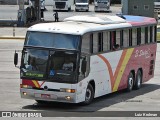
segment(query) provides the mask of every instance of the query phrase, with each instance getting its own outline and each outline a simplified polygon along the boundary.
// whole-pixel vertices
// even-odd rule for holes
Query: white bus
[[[94,10],[95,12],[99,11],[103,11],[110,12],[110,0],[94,0]]]
[[[85,104],[91,103],[94,98],[124,89],[130,91],[133,89],[139,89],[142,83],[147,81],[154,76],[154,70],[156,54],[156,27],[157,21],[153,18],[138,16],[122,16],[126,19],[117,16],[94,15],[90,16],[77,16],[66,18],[63,22],[51,23],[43,23],[34,25],[28,29],[22,52],[22,55],[20,69],[20,78],[21,76],[20,88],[21,98],[34,99],[40,103],[46,101],[52,101],[74,103],[78,103],[82,102]],[[14,62],[17,66],[18,55],[19,54],[15,53]]]
[[[53,0],[53,9],[54,11],[59,10],[63,10],[70,11],[71,9],[72,4],[73,6],[74,1],[72,0]]]
[[[40,0],[40,9],[43,11],[45,11],[45,0]],[[33,0],[29,0],[29,4],[30,6],[34,6],[35,5],[35,1]]]
[[[89,9],[89,0],[75,0],[75,11],[81,11],[79,10],[83,11],[87,11],[88,13]]]

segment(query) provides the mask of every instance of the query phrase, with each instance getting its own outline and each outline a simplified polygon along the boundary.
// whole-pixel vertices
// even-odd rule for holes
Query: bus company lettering
[[[144,56],[145,58],[149,58],[150,56],[150,48],[149,48],[145,50],[136,50],[135,57],[140,57]]]

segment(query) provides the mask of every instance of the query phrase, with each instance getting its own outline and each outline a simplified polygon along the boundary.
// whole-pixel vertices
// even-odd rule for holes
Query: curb
[[[24,40],[26,38],[23,36],[0,36],[1,41],[3,38],[4,40],[7,39],[12,39],[16,40],[16,39],[20,40]]]

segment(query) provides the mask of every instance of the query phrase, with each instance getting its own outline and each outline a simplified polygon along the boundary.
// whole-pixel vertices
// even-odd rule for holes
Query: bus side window
[[[103,32],[103,51],[107,51],[110,50],[110,32]]]
[[[123,30],[121,30],[120,33],[120,46],[123,47]]]
[[[152,43],[153,39],[153,28],[154,27],[150,26],[150,43]]]
[[[148,34],[147,32],[148,36],[148,43],[150,43],[150,27],[148,27]]]
[[[103,33],[101,32],[102,33],[98,33],[98,52],[102,52],[103,50]]]
[[[97,33],[93,33],[93,53],[97,53],[98,51],[98,34]]]
[[[157,26],[154,26],[154,33],[153,31],[154,38],[154,42],[158,41],[157,40]]]
[[[145,27],[142,27],[141,30],[141,44],[145,44]]]
[[[114,50],[114,46],[116,43],[116,31],[111,31],[110,34],[110,50]]]
[[[141,43],[141,28],[137,28],[137,45],[140,45]]]
[[[137,44],[137,30],[138,29],[134,28],[132,30],[132,46],[136,46]]]
[[[129,46],[132,46],[132,29],[129,29]]]
[[[93,34],[90,34],[90,53],[93,53]]]
[[[118,49],[122,46],[119,45],[121,45],[121,41],[120,43],[121,39],[120,36],[121,38],[121,33],[118,29],[118,31],[116,31],[116,38],[115,45],[116,47],[114,48]]]
[[[123,31],[123,45],[124,47],[128,47],[129,45],[129,30],[127,29]]]
[[[149,43],[148,34],[148,27],[145,27],[145,42],[146,44]]]
[[[81,50],[82,52],[89,53],[90,51],[89,47],[90,48],[89,42],[90,44],[90,34],[86,34],[82,36],[82,43],[81,47],[82,45]]]

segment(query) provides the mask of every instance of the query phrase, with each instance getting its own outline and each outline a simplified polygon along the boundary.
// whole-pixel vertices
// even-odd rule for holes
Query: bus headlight
[[[95,6],[98,6],[97,2],[95,2]]]
[[[77,90],[73,89],[61,88],[60,91],[62,92],[75,93],[75,91]]]

